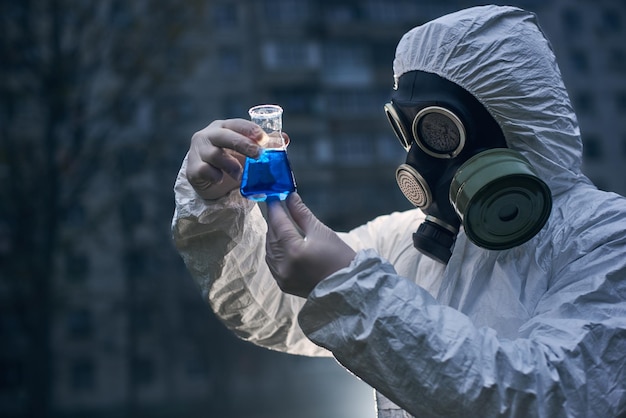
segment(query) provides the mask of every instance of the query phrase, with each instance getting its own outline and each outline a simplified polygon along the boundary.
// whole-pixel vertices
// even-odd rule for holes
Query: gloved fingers
[[[224,150],[213,147],[203,147],[200,151],[192,145],[188,154],[186,173],[187,179],[198,195],[205,199],[216,199],[224,195],[229,191],[236,187],[239,183],[240,174],[242,171],[241,165],[237,159],[233,156],[223,157],[228,159],[228,163],[222,163],[226,160],[210,159],[213,163],[204,160],[202,155],[212,150],[216,153],[224,153]],[[228,176],[223,175],[226,172]]]
[[[197,132],[192,136],[190,150],[198,153],[202,160],[216,166],[221,167],[218,160],[230,157],[232,152],[225,152],[225,150],[231,150],[243,155],[253,158],[257,158],[260,151],[260,146],[256,143],[261,140],[263,136],[263,130],[258,126],[252,122],[241,119],[232,119],[230,120],[221,120],[215,121],[202,130]]]
[[[321,225],[325,227],[315,216],[303,202],[297,191],[289,195],[286,200],[287,208],[293,220],[306,236],[313,232],[314,228]]]
[[[263,131],[259,126],[252,122],[244,119],[230,119],[222,122],[220,130],[211,137],[211,141],[215,146],[234,150],[243,155],[253,158],[257,158],[262,148],[257,144],[263,137]]]
[[[235,180],[239,181],[243,170],[243,163],[233,155],[229,150],[222,148],[218,148],[214,146],[206,146],[204,147],[198,147],[197,154],[202,162],[214,169],[212,170],[207,170],[205,174],[214,176],[208,180],[212,180],[217,183],[225,173]]]
[[[356,254],[339,236],[315,217],[302,201],[298,193],[291,193],[284,205],[278,200],[268,202],[268,230],[266,244],[266,262],[277,284],[283,292],[306,298],[319,282],[338,270],[349,265]],[[306,233],[306,238],[302,237],[299,227]]]
[[[282,132],[282,134],[284,142],[285,148],[290,142],[290,138],[286,132]]]
[[[188,157],[186,175],[187,173],[187,178],[191,185],[198,191],[206,190],[213,185],[221,183],[224,175],[222,171],[214,166],[202,160],[197,153],[190,153]]]
[[[291,221],[285,208],[279,200],[272,200],[267,202],[268,226],[266,240],[266,252],[265,261],[277,284],[282,291],[287,292],[290,288],[290,281],[286,279],[293,274],[294,264],[292,256],[299,253],[303,242],[302,238]]]
[[[263,136],[263,130],[252,122],[242,119],[232,119],[230,120],[217,120],[192,136],[187,162],[186,174],[189,182],[200,196],[206,199],[213,199],[221,197],[237,186],[242,173],[245,156],[256,158],[261,150],[257,143]]]
[[[271,200],[267,202],[268,232],[268,240],[273,242],[280,241],[287,243],[294,243],[304,239],[290,218],[285,209],[279,200]]]

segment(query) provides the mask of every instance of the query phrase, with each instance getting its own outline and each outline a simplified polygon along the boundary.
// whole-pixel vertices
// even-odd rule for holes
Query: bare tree
[[[142,109],[148,108],[156,93],[165,90],[171,77],[171,61],[174,57],[181,68],[193,66],[193,58],[181,52],[186,27],[200,12],[199,2],[181,2],[166,0],[158,2],[113,0],[90,2],[78,0],[1,0],[0,8],[0,286],[10,291],[0,292],[0,314],[10,311],[18,317],[27,340],[28,360],[20,362],[27,384],[24,403],[30,409],[29,416],[44,417],[51,415],[52,358],[51,327],[55,306],[54,280],[61,274],[56,260],[79,245],[72,234],[62,233],[79,209],[78,202],[105,193],[109,194],[99,213],[82,223],[75,236],[97,233],[97,224],[107,217],[122,215],[123,253],[132,254],[136,246],[130,233],[132,218],[127,216],[129,189],[120,184],[124,179],[115,175],[124,154],[151,134],[142,125]],[[0,352],[0,361],[11,362],[17,348],[3,342]],[[157,158],[154,153],[162,151],[159,147],[143,147],[143,159]],[[131,274],[133,259],[126,256],[125,273]],[[128,302],[133,303],[133,291],[129,287]],[[131,166],[122,175],[133,175]],[[131,326],[129,337],[132,343],[133,331]]]

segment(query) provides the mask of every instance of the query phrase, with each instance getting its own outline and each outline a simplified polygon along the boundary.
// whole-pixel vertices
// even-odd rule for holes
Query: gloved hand
[[[228,120],[216,120],[202,130],[195,133],[192,138],[188,155],[186,174],[189,182],[198,194],[205,199],[216,199],[223,196],[239,185],[246,155],[255,159],[260,152],[260,147],[256,144],[263,138],[263,130],[253,122],[243,119],[230,119]]]
[[[306,298],[316,285],[325,278],[340,269],[348,266],[356,254],[336,233],[319,221],[305,205],[297,193],[293,193],[288,196],[285,207],[277,200],[268,201],[268,228],[266,246],[266,261],[278,285],[284,292]],[[294,225],[289,216],[294,220]]]

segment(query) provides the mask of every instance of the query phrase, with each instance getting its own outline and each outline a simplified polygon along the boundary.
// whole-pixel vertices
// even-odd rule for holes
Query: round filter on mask
[[[425,179],[411,166],[407,164],[400,165],[396,171],[396,177],[399,188],[408,200],[417,207],[424,209],[431,205],[432,199],[432,194]]]
[[[520,245],[536,235],[546,222],[551,212],[552,204],[550,189],[536,174],[529,162],[518,151],[497,148],[481,152],[464,163],[453,178],[450,189],[450,200],[461,218],[466,234],[471,241],[484,248],[494,250],[504,250]]]

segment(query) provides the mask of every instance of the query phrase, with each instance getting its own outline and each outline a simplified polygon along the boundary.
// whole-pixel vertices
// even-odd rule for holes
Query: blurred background
[[[392,60],[397,42],[406,30],[438,16],[479,2],[444,0],[188,0],[184,2],[173,0],[0,0],[0,417],[67,417],[374,418],[373,391],[330,359],[313,359],[272,352],[235,339],[214,317],[172,246],[169,228],[174,205],[172,187],[192,134],[217,118],[246,117],[249,106],[276,102],[285,108],[284,129],[291,136],[289,155],[303,199],[324,222],[337,229],[349,229],[377,215],[410,207],[395,185],[394,172],[404,156],[381,110],[392,88]],[[626,2],[622,0],[528,0],[506,2],[535,11],[555,50],[582,128],[586,172],[600,188],[626,195]]]

